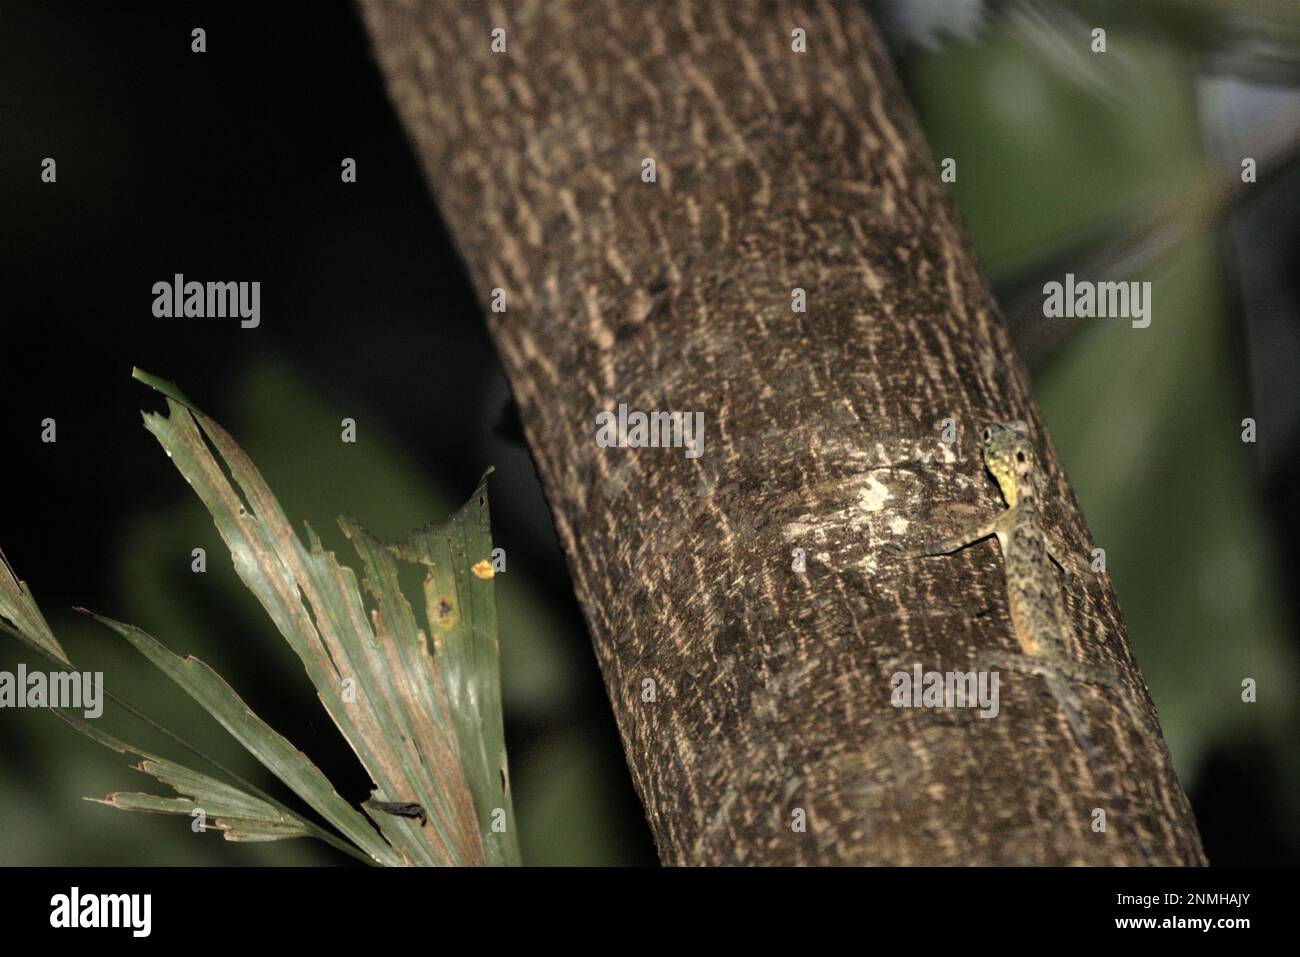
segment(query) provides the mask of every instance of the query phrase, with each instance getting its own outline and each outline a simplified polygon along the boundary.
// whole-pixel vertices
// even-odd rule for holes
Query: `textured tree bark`
[[[950,557],[904,560],[888,549],[934,540],[991,515],[1003,505],[978,456],[978,429],[986,419],[1028,420],[1049,477],[1048,524],[1086,562],[1093,545],[979,268],[875,32],[857,3],[793,5],[726,2],[401,4],[386,0],[361,6],[392,95],[423,162],[440,208],[485,302],[503,289],[508,311],[486,313],[515,395],[613,703],[631,769],[664,862],[772,864],[1140,864],[1135,829],[1161,864],[1204,863],[1198,832],[1166,750],[1108,578],[1079,581],[1067,595],[1078,657],[1117,672],[1146,727],[1134,727],[1116,694],[1081,689],[1093,736],[1124,790],[1131,814],[1111,808],[1106,834],[1092,832],[1092,808],[1108,806],[1042,678],[1003,672],[1000,715],[984,720],[971,708],[894,708],[891,679],[895,672],[972,670],[979,649],[1015,650],[998,546],[990,540]],[[672,448],[598,448],[595,415],[620,403],[632,410],[703,411],[707,440],[698,459]],[[942,441],[940,422],[956,421],[957,442]],[[493,29],[505,29],[506,52],[492,52]],[[793,51],[793,30],[806,30],[807,53]],[[795,288],[807,290],[807,312],[792,309]],[[644,158],[655,159],[656,182],[643,182]],[[806,550],[806,572],[794,571],[794,549]]]

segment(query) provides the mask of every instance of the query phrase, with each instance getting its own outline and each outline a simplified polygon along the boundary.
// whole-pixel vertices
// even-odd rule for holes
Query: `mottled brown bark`
[[[951,557],[904,561],[888,549],[945,536],[1002,507],[977,455],[978,425],[989,418],[1029,420],[1051,478],[1047,522],[1085,560],[1093,545],[969,245],[877,37],[859,5],[656,2],[405,4],[363,3],[378,57],[446,220],[485,301],[500,287],[509,311],[486,314],[517,400],[613,703],[631,769],[665,863],[1138,863],[1135,826],[1160,863],[1203,863],[1198,834],[1158,729],[1108,578],[1079,582],[1067,596],[1083,659],[1117,671],[1150,725],[1137,730],[1113,695],[1084,688],[1086,715],[1132,806],[1131,821],[1112,811],[1107,834],[1092,833],[1090,810],[1107,804],[1041,678],[1003,673],[1000,716],[984,721],[971,709],[894,709],[889,678],[900,670],[972,670],[977,649],[1014,649],[999,551],[991,540]],[[598,449],[595,414],[623,402],[631,409],[704,411],[707,443],[696,460],[677,449]],[[940,441],[942,419],[957,421],[957,443]],[[491,30],[506,29],[507,52],[491,52]],[[807,289],[808,312],[791,311],[794,288]],[[793,29],[807,30],[807,53],[792,52]],[[657,183],[641,181],[645,157],[657,161]],[[792,570],[792,549],[807,550],[807,572]],[[807,832],[790,827],[797,808],[807,812]],[[646,679],[655,681],[657,701],[643,700]]]

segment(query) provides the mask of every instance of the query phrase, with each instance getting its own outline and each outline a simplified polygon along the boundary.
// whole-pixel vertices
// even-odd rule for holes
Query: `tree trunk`
[[[1031,388],[876,32],[858,4],[766,4],[706,1],[416,5],[384,1],[361,6],[393,97],[484,304],[502,289],[506,311],[487,311],[594,641],[631,769],[666,864],[1141,864],[1135,830],[1159,864],[1203,864],[1200,840],[1132,654],[1110,579],[1093,575],[1066,594],[1078,658],[1117,673],[1145,728],[1135,727],[1118,693],[1081,687],[1086,716],[1102,757],[1124,790],[1129,814],[1107,800],[1041,677],[1002,672],[1000,715],[984,721],[973,708],[895,708],[891,702],[895,672],[972,670],[979,649],[1015,650],[999,547],[990,540],[947,558],[907,559],[889,551],[953,534],[1004,507],[977,453],[982,422],[1018,418],[1029,421],[1048,478],[1047,525],[1087,562],[1094,544],[1031,398]],[[704,450],[599,447],[596,414],[622,404],[630,410],[704,413]],[[1106,833],[1093,832],[1093,808],[1111,807]],[[956,442],[942,439],[943,419],[955,421]],[[493,52],[493,29],[504,29],[505,52]]]

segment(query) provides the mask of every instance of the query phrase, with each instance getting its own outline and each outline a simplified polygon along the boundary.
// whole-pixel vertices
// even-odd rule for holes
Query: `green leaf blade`
[[[377,833],[364,816],[341,798],[324,775],[305,755],[258,717],[219,675],[198,659],[178,657],[141,629],[95,614],[96,619],[123,637],[192,697],[260,762],[317,812],[378,863],[392,865],[401,863],[400,857]]]

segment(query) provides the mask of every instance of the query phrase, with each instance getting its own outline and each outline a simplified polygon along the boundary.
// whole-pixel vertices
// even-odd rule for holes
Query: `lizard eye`
[[[1026,461],[1026,455],[1022,450],[1017,453],[1017,461],[1023,463]]]
[[[982,438],[985,443],[989,442],[991,440],[992,436],[991,430],[989,428],[985,428],[982,433]]]

